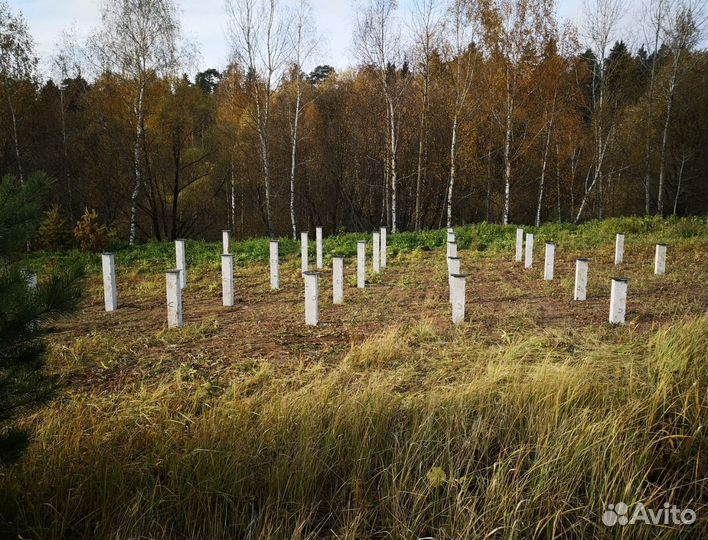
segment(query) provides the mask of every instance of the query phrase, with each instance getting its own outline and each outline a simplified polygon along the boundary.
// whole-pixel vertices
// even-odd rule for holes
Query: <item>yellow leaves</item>
[[[448,477],[444,469],[438,466],[434,466],[425,474],[431,488],[437,489],[447,484],[450,488],[459,489],[463,489],[469,482],[470,478],[466,476],[462,476],[458,478],[452,477]]]
[[[440,487],[446,483],[448,479],[446,473],[441,467],[433,467],[427,472],[426,477],[432,488],[436,489]]]

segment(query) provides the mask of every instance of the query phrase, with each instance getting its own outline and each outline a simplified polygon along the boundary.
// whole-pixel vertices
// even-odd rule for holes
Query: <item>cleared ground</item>
[[[75,370],[73,383],[86,383],[94,392],[101,388],[116,390],[129,384],[151,383],[178,369],[194,370],[201,377],[222,383],[244,376],[244,366],[267,362],[285,370],[313,362],[336,362],[350,347],[393,326],[404,328],[424,320],[442,335],[453,334],[444,250],[404,253],[394,258],[379,276],[370,271],[371,253],[365,291],[355,288],[355,258],[345,260],[345,305],[332,305],[331,265],[322,270],[320,281],[320,324],[315,328],[304,325],[304,296],[299,259],[291,256],[281,266],[281,291],[270,291],[268,265],[249,263],[236,268],[236,307],[224,308],[221,304],[221,278],[218,246],[214,245],[214,264],[188,268],[188,287],[183,291],[184,329],[166,331],[165,275],[135,273],[129,268],[118,268],[120,310],[113,313],[104,313],[101,277],[95,274],[90,281],[91,295],[80,315],[59,325],[52,340],[61,359],[58,370]],[[522,263],[513,263],[513,252],[485,254],[473,246],[459,250],[463,272],[468,274],[465,324],[453,332],[497,345],[509,331],[530,335],[542,328],[572,334],[587,329],[614,334],[641,332],[688,317],[700,317],[706,310],[705,283],[706,256],[695,239],[669,247],[667,275],[653,275],[654,246],[628,234],[624,263],[615,267],[613,244],[592,249],[568,250],[558,245],[554,281],[543,281],[544,244],[537,246],[533,269],[524,269]],[[626,328],[612,330],[608,326],[610,279],[619,276],[630,278]],[[591,257],[587,302],[572,301],[576,258]]]

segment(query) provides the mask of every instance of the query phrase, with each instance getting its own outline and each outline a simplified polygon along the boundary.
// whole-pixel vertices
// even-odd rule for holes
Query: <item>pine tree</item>
[[[47,321],[74,310],[81,296],[79,281],[82,272],[79,267],[72,266],[41,277],[37,286],[25,267],[26,247],[36,230],[41,207],[53,181],[44,174],[34,174],[23,183],[15,177],[7,176],[0,181],[0,464],[16,458],[29,440],[29,434],[13,427],[12,422],[16,417],[51,396],[55,382],[42,371],[45,349],[42,339]]]
[[[99,216],[95,210],[90,210],[86,208],[81,218],[74,229],[74,236],[78,243],[82,251],[91,252],[99,252],[108,249],[110,241],[108,227],[100,222]]]

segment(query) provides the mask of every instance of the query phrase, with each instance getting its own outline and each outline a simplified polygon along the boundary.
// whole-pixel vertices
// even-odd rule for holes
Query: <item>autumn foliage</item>
[[[128,238],[133,212],[137,239],[216,238],[224,228],[243,238],[264,235],[292,236],[293,230],[369,230],[380,225],[410,230],[481,221],[522,223],[567,222],[632,214],[702,214],[708,206],[707,156],[708,56],[700,44],[701,15],[682,0],[662,20],[656,40],[632,47],[615,20],[605,49],[590,37],[591,15],[580,29],[558,19],[552,0],[417,1],[433,8],[444,25],[431,24],[428,48],[420,46],[420,37],[405,34],[419,15],[387,0],[364,2],[361,10],[390,9],[390,47],[381,58],[357,53],[358,66],[342,71],[318,65],[315,53],[306,71],[286,55],[269,83],[261,67],[235,62],[221,69],[209,69],[187,77],[153,69],[139,76],[114,67],[89,76],[73,67],[43,80],[29,70],[5,73],[0,95],[14,107],[0,107],[0,127],[7,136],[0,145],[0,169],[13,173],[42,169],[58,179],[55,199],[72,223],[89,206],[122,238]],[[134,112],[138,94],[142,100],[140,121]],[[595,0],[589,7],[597,6],[614,0]],[[247,0],[230,0],[235,7]]]

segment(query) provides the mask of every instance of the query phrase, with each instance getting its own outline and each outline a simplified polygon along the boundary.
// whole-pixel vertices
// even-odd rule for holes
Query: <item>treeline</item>
[[[405,14],[393,0],[369,0],[357,16],[353,41],[361,64],[340,74],[327,65],[305,73],[300,66],[315,64],[317,33],[306,2],[284,6],[269,0],[229,0],[226,11],[234,61],[223,70],[208,69],[192,79],[180,75],[190,51],[181,38],[176,8],[171,0],[122,0],[103,4],[103,24],[86,43],[61,42],[51,63],[52,77],[40,80],[30,32],[22,16],[0,3],[1,54],[0,171],[22,177],[41,169],[57,179],[54,198],[67,220],[75,222],[88,206],[120,236],[130,240],[216,237],[220,229],[230,229],[239,237],[273,234],[290,236],[321,224],[327,231],[368,229],[385,224],[393,230],[412,230],[478,221],[528,223],[579,220],[629,214],[700,214],[708,208],[708,71],[706,51],[701,48],[703,14],[687,0],[654,0],[646,6],[646,43],[632,50],[616,33],[621,17],[619,0],[593,0],[581,29],[557,22],[553,0],[416,0]]]

